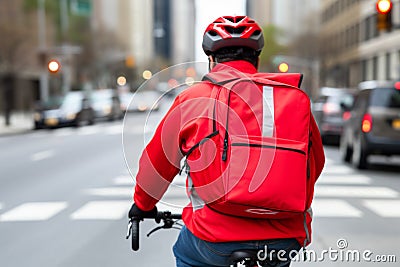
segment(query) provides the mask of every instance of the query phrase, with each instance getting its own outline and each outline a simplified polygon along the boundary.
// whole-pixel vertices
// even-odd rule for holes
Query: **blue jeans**
[[[287,259],[283,261],[277,260],[270,266],[285,267],[290,266],[290,257],[294,256],[296,252],[300,250],[301,246],[295,239],[280,239],[256,241],[234,242],[213,243],[202,240],[196,237],[185,227],[183,227],[173,249],[176,260],[176,267],[198,267],[229,266],[229,257],[235,250],[255,250],[271,252],[277,253],[282,250],[286,252],[280,252],[280,259]],[[260,252],[260,257],[263,258],[265,254]]]

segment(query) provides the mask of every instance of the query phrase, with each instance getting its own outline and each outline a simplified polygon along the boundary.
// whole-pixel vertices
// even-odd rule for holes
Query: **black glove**
[[[154,207],[152,210],[148,211],[144,211],[140,209],[135,205],[137,204],[133,204],[128,214],[129,219],[130,218],[134,217],[143,218],[155,218],[157,214],[157,207]]]

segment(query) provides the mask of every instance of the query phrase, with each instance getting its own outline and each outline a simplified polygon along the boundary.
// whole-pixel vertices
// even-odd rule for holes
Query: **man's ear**
[[[209,62],[209,70],[213,69],[216,65],[217,64],[214,57],[211,55],[208,56]]]

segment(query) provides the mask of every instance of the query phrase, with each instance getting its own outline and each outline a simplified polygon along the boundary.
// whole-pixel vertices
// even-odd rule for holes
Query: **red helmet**
[[[217,19],[207,27],[204,33],[202,46],[205,53],[209,55],[221,48],[235,46],[248,47],[260,52],[264,45],[264,40],[262,30],[254,20],[246,16],[224,16]]]

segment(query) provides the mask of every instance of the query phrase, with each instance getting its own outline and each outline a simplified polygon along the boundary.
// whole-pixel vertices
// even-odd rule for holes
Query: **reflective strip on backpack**
[[[273,91],[273,87],[267,86],[263,86],[263,136],[269,137],[273,137],[275,135],[273,134],[274,128],[274,102]]]
[[[197,210],[204,208],[205,204],[203,200],[201,199],[197,193],[193,184],[192,178],[191,178],[189,174],[187,178],[188,180],[188,184],[189,198],[192,204],[192,207],[194,212]]]

